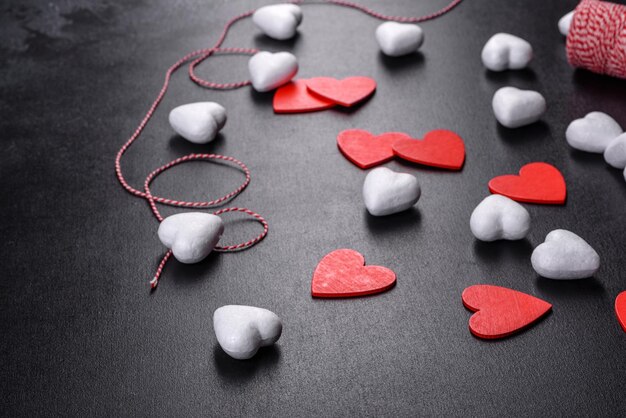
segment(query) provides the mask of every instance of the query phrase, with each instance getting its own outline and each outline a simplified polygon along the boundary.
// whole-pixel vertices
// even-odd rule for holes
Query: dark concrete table
[[[223,93],[196,87],[182,70],[150,126],[122,163],[131,183],[139,188],[149,170],[189,152],[218,152],[240,158],[252,169],[252,184],[234,203],[265,214],[272,228],[266,240],[249,251],[213,256],[198,265],[168,264],[159,289],[151,295],[147,284],[164,250],[156,235],[157,224],[145,201],[130,196],[118,184],[113,173],[113,155],[135,128],[160,87],[165,69],[188,51],[211,45],[227,18],[264,3],[260,1],[5,1],[1,7],[0,110],[1,245],[0,304],[2,416],[199,416],[216,415],[283,416],[404,415],[511,416],[515,415],[570,416],[626,415],[626,336],[615,320],[612,301],[626,286],[624,270],[626,184],[620,171],[609,168],[600,156],[572,151],[563,138],[568,122],[593,110],[608,112],[626,127],[626,83],[569,68],[556,23],[576,2],[468,0],[448,15],[422,25],[427,37],[421,54],[399,59],[381,57],[373,36],[378,21],[353,10],[308,4],[298,38],[284,43],[261,37],[249,20],[235,26],[225,45],[294,51],[299,60],[301,77],[367,75],[378,80],[376,96],[356,110],[277,117],[271,110],[271,94],[256,94],[248,88]],[[334,141],[339,130],[404,131],[418,136],[434,128],[449,128],[464,136],[468,156],[462,172],[445,172],[392,161],[387,167],[416,174],[424,193],[415,210],[382,219],[368,216],[362,204],[361,185],[366,174],[341,156]],[[469,232],[469,215],[487,193],[487,181],[533,160],[555,164],[566,177],[569,193],[566,206],[527,206],[534,220],[530,236],[521,242],[481,244]],[[527,331],[506,340],[486,343],[471,336],[460,297],[463,288],[476,283],[498,284],[539,296],[554,304],[553,313]],[[310,296],[310,275],[323,255],[342,246],[362,252],[370,263],[388,266],[398,274],[397,287],[376,297],[345,300],[313,300]],[[245,362],[232,360],[216,345],[211,318],[216,307],[234,303],[267,307],[282,316],[286,328],[278,345]],[[561,283],[537,277],[530,264],[530,253],[552,228],[570,229],[588,240],[602,256],[602,267],[593,279]],[[221,195],[242,180],[238,172],[218,165],[194,163],[177,168],[155,181],[154,192],[171,197],[202,200]],[[193,146],[171,132],[166,115],[173,106],[199,100],[217,101],[227,108],[229,120],[221,136],[209,146]],[[542,122],[513,131],[498,127],[491,110],[491,94],[505,84],[541,91],[549,103]],[[519,35],[532,42],[537,55],[529,70],[490,75],[482,66],[479,53],[487,38],[500,30]],[[215,82],[247,79],[247,57],[212,58],[198,72]],[[425,14],[445,5],[445,1],[406,1],[364,3],[389,14]],[[229,220],[224,241],[236,242],[258,232],[258,224]]]

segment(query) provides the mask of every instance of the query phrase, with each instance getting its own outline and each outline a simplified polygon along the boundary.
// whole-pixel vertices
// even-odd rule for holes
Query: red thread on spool
[[[622,78],[626,78],[626,6],[598,0],[584,0],[576,7],[567,38],[566,47],[568,60],[572,66],[583,68],[596,73]]]

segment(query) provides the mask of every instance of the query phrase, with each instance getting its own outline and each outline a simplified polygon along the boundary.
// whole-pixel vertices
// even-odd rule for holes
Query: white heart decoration
[[[268,310],[256,307],[239,305],[227,305],[219,308],[214,312],[213,321],[215,335],[222,349],[230,356],[236,359],[248,359],[254,356],[260,347],[272,345],[280,338],[282,331],[282,321],[276,314]]]
[[[578,150],[594,153],[603,153],[610,142],[623,133],[623,131],[620,125],[610,116],[604,113],[595,111],[588,113],[585,117],[572,121],[567,128],[566,133],[566,139],[569,145]]]
[[[294,4],[276,4],[262,7],[256,10],[252,17],[254,24],[266,35],[274,39],[281,40],[286,40],[292,38],[296,33],[297,28],[302,21],[302,12],[300,7]]]
[[[566,14],[562,17],[559,19],[558,24],[559,31],[563,36],[567,36],[568,35],[572,20],[573,19],[574,11],[570,11],[570,12]]]
[[[421,194],[421,190],[417,180],[413,175],[405,173],[398,173],[384,167],[373,169],[366,177],[363,186],[363,196],[366,208],[371,215],[376,216],[383,216],[407,210],[417,202]]]
[[[539,120],[546,110],[546,102],[543,96],[539,92],[528,90],[523,90],[513,87],[503,87],[496,91],[493,97],[492,104],[495,117],[503,126],[510,128],[515,128],[530,124]]]
[[[474,236],[481,241],[493,241],[502,239],[509,240],[518,240],[526,237],[530,228],[531,221],[530,214],[523,206],[509,198],[501,195],[494,194],[487,197],[474,209],[470,219],[470,228]]]
[[[626,133],[624,133],[612,140],[607,147],[604,152],[604,158],[606,162],[610,165],[615,168],[622,169],[626,168]]]
[[[396,22],[385,22],[378,26],[375,33],[376,39],[383,53],[389,56],[396,57],[409,54],[417,51],[423,43],[424,39],[424,35],[422,29],[418,25],[412,24],[404,24]]]
[[[490,38],[484,46],[481,55],[482,61],[485,67],[493,71],[503,71],[509,69],[516,70],[525,68],[533,58],[533,50],[531,44],[523,39],[513,35],[505,33],[497,33]]]
[[[567,230],[558,229],[550,232],[546,237],[545,242],[536,247],[533,252],[531,258],[531,262],[533,267],[538,274],[546,278],[567,280],[572,279],[580,279],[590,277],[597,271],[600,265],[600,258],[596,251],[583,239],[577,235]]]
[[[201,144],[207,143],[213,140],[226,123],[226,111],[222,106],[214,102],[197,102],[183,105],[177,107],[172,110],[169,115],[169,122],[172,128],[181,136],[191,142]]]
[[[249,61],[248,66],[251,77],[252,85],[254,89],[260,92],[265,92],[273,90],[290,81],[296,74],[298,70],[298,65],[296,57],[292,54],[287,52],[282,52],[272,53],[264,51],[255,54]]]
[[[158,233],[159,238],[163,244],[171,250],[175,258],[179,261],[186,264],[196,263],[204,259],[214,248],[223,233],[224,229],[223,223],[220,217],[215,215],[199,212],[188,212],[172,215],[164,219],[159,226]]]

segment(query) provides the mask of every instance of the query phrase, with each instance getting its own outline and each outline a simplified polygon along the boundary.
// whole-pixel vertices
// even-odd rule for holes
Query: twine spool
[[[626,6],[609,2],[594,0],[584,0],[576,7],[567,38],[566,47],[569,63],[574,67],[582,68],[596,73],[621,78],[626,78]]]

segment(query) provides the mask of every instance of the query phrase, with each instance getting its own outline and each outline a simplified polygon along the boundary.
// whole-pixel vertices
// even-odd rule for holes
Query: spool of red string
[[[626,6],[609,2],[594,0],[584,0],[576,7],[567,38],[566,47],[568,60],[572,66],[582,68],[597,73],[626,79]]]

